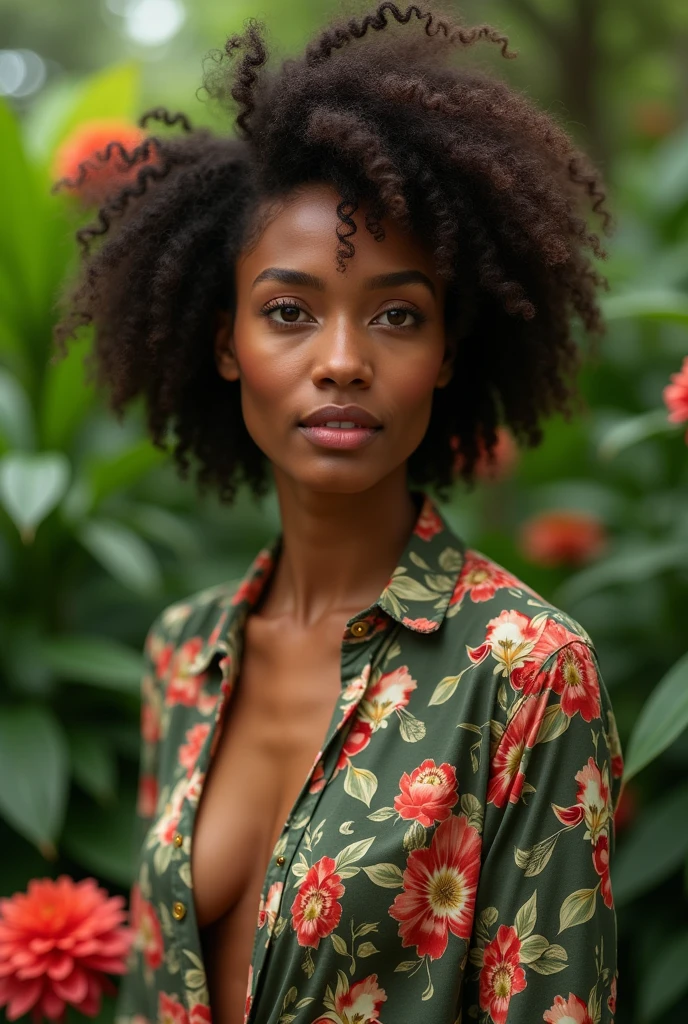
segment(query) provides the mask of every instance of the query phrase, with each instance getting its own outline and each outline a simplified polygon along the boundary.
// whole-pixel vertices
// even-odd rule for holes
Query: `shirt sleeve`
[[[584,1024],[613,1024],[616,1001],[617,962],[616,919],[608,868],[614,848],[614,813],[621,790],[622,761],[614,718],[594,648],[579,638],[564,645],[541,662],[527,663],[501,685],[494,716],[483,833],[483,855],[460,1021],[476,1019],[483,1024],[554,1024],[563,1020]]]
[[[148,630],[143,647],[143,669],[141,678],[140,733],[140,759],[137,798],[132,834],[134,863],[138,866],[141,848],[155,815],[159,792],[159,747],[161,735],[162,694],[158,674],[159,666],[164,663],[167,646],[159,616]],[[140,918],[140,885],[138,877],[131,886],[129,905],[129,921],[134,937],[127,965],[127,972],[120,982],[114,1024],[129,1024],[137,1016],[143,1023],[148,1019],[145,1011],[146,995],[142,977],[139,936]]]

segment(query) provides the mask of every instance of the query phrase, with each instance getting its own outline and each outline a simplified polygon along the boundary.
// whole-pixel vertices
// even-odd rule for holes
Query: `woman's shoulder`
[[[228,614],[241,583],[241,576],[199,589],[164,606],[150,625],[145,641],[145,653],[155,662],[159,662],[162,650],[168,652],[187,647],[196,649],[197,653],[213,644],[220,634],[221,627],[227,623]]]

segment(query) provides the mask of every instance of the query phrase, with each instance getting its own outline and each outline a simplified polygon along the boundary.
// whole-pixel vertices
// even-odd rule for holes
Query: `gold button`
[[[173,902],[172,910],[172,914],[175,920],[181,921],[185,917],[186,913],[186,909],[185,904],[179,901]]]
[[[277,866],[282,867],[285,863],[285,857],[282,855],[280,855],[276,857],[276,862]]]
[[[360,620],[351,624],[351,632],[357,637],[361,637],[365,636],[368,632],[370,627],[368,623],[364,621]]]
[[[178,832],[174,837],[173,843],[175,847],[180,848],[183,844],[183,836]]]

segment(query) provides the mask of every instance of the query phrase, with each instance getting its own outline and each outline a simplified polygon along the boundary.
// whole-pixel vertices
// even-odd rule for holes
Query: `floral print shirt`
[[[401,560],[376,602],[349,620],[341,642],[341,699],[270,859],[257,916],[245,1011],[246,1024],[469,1024],[600,1024],[612,1023],[616,998],[616,924],[609,870],[622,769],[618,734],[593,642],[581,625],[454,533],[429,495],[413,490],[419,515]],[[244,626],[279,555],[281,536],[257,555],[242,582],[209,588],[163,610],[147,634],[142,689],[142,757],[138,808],[141,845],[130,909],[135,938],[117,1009],[117,1024],[211,1024],[211,1010],[193,896],[190,857],[194,820],[224,708],[238,683]]]

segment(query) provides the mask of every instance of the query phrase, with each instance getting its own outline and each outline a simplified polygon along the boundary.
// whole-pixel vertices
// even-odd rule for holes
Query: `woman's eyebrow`
[[[325,282],[321,279],[308,273],[296,270],[286,268],[268,267],[259,274],[255,279],[251,287],[253,288],[263,281],[271,280],[286,284],[297,285],[304,287],[310,287],[320,291],[325,290]]]
[[[424,284],[434,297],[436,294],[435,286],[429,277],[421,271],[410,269],[409,270],[397,271],[379,275],[368,279],[365,283],[365,288],[374,289],[392,287],[415,283]]]

